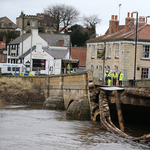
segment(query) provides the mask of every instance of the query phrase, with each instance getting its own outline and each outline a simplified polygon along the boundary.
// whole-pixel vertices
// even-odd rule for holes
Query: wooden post
[[[115,93],[116,104],[118,117],[119,124],[121,131],[124,131],[124,122],[121,108],[120,99],[120,93],[121,92],[117,91]]]

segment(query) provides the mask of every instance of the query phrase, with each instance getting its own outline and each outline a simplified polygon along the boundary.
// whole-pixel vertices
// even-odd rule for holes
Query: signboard
[[[104,49],[97,49],[97,58],[102,59],[103,61],[104,57],[104,53],[105,55]]]

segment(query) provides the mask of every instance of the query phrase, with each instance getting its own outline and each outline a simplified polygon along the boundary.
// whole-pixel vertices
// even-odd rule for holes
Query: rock
[[[60,109],[64,109],[64,100],[62,96],[63,95],[55,95],[51,96],[45,100],[44,105],[43,103],[43,108],[46,109],[55,109],[59,110]]]
[[[87,99],[85,98],[87,97],[83,97],[78,100],[73,101],[69,106],[67,110],[67,111],[66,115],[68,119],[83,120],[90,120],[91,116],[90,118],[90,107]]]

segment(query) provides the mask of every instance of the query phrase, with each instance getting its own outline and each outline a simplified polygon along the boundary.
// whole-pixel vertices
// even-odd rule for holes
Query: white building
[[[31,63],[31,65],[30,69],[32,68],[33,72],[34,71],[39,68],[45,70],[47,70],[47,74],[50,70],[52,74],[53,72],[54,74],[54,70],[52,71],[53,66],[54,67],[56,68],[59,60],[59,62],[61,62],[59,59],[69,59],[70,53],[70,37],[69,35],[59,34],[52,34],[42,33],[38,33],[38,30],[34,29],[33,31],[32,29],[32,33],[28,33],[24,34],[12,41],[7,45],[7,62],[10,63],[23,63],[21,64]],[[58,66],[61,67],[61,65]],[[32,50],[32,54],[31,52]]]

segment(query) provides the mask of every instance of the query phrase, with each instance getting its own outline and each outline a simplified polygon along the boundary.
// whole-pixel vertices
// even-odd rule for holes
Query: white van
[[[5,63],[0,63],[0,67],[2,75],[13,75],[20,76],[18,75],[25,76],[33,76],[33,74],[32,73],[28,73],[25,65],[21,64],[17,64]]]

